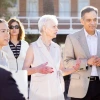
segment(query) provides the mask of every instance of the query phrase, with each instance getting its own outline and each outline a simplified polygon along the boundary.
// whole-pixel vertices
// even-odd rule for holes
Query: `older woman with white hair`
[[[24,67],[22,68],[28,71],[28,75],[31,75],[30,91],[29,94],[29,100],[64,100],[63,90],[62,88],[60,79],[59,74],[59,69],[61,65],[61,53],[60,48],[57,44],[52,41],[53,38],[57,38],[56,37],[58,30],[58,22],[56,16],[52,15],[44,15],[39,19],[38,24],[38,26],[40,34],[41,34],[37,41],[36,41],[32,43],[31,44],[27,52],[26,57],[24,63]],[[30,64],[33,67],[31,68],[30,69]]]

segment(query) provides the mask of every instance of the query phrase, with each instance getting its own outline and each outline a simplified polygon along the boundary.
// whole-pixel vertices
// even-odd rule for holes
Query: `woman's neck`
[[[51,39],[50,39],[47,37],[42,36],[41,39],[42,37],[43,44],[47,47],[49,47],[51,43]]]
[[[15,45],[17,45],[19,41],[18,40],[16,37],[13,37],[13,39],[12,37],[10,41]]]

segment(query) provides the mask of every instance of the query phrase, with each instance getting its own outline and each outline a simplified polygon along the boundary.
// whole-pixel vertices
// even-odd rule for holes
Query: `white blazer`
[[[61,54],[59,46],[56,43],[52,42],[51,41],[50,52],[49,52],[43,43],[41,39],[41,36],[37,41],[32,43],[31,45],[33,46],[34,57],[34,61],[33,62],[32,67],[35,67],[46,62],[48,62],[48,66],[53,67],[54,72],[49,74],[42,74],[38,73],[31,75],[31,79],[30,90],[29,100],[64,100],[63,92],[62,89],[60,81],[58,72],[59,70],[61,58]]]
[[[13,53],[9,45],[3,47],[3,52],[4,50],[7,54],[8,61],[10,70],[12,71],[16,71],[17,69],[17,65],[18,63],[18,70],[22,70],[23,65],[26,54],[26,52],[29,46],[27,42],[23,40],[21,40],[21,47],[19,57],[17,59],[17,63],[16,62],[16,58],[15,58]]]

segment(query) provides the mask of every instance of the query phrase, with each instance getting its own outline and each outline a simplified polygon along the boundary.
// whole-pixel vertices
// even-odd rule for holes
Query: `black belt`
[[[99,77],[97,76],[90,76],[90,81],[99,81]]]

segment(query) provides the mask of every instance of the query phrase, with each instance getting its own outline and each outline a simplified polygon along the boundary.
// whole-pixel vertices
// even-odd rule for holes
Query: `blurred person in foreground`
[[[29,46],[27,42],[24,40],[25,36],[25,32],[24,28],[22,24],[19,20],[15,18],[11,18],[10,20],[9,18],[8,25],[10,30],[9,35],[10,33],[10,40],[8,45],[3,48],[3,49],[7,54],[8,61],[10,70],[16,72],[19,70],[22,70],[23,65],[26,54],[26,52]]]
[[[12,75],[9,71],[8,62],[7,63],[6,53],[4,53],[4,51],[2,49],[3,46],[7,45],[9,41],[9,36],[10,38],[9,34],[9,30],[8,25],[6,21],[2,19],[0,19],[0,100],[25,100],[25,99],[21,93],[20,95],[20,91],[19,91],[15,81],[12,77]]]
[[[82,26],[83,24],[83,28],[79,31],[71,35],[68,35],[66,39],[64,53],[64,65],[67,69],[67,67],[71,68],[76,62],[77,57],[78,58],[82,61],[81,62],[79,70],[74,73],[71,74],[70,83],[68,92],[68,96],[71,97],[71,100],[100,100],[100,32],[95,28],[97,28],[98,20],[98,12],[97,8],[90,6],[86,6],[88,7],[83,8],[81,12],[81,21],[80,19]]]
[[[31,79],[29,96],[29,100],[64,100],[63,89],[61,84],[63,83],[63,79],[61,73],[60,74],[60,69],[65,70],[63,66],[63,64],[61,60],[61,53],[59,45],[53,42],[52,39],[57,37],[56,36],[58,31],[58,22],[56,16],[52,15],[44,15],[39,19],[38,24],[38,26],[40,34],[40,36],[37,41],[36,41],[32,43],[31,44],[27,52],[26,57],[24,63],[23,69],[28,71],[28,75],[31,75]],[[72,71],[76,71],[74,68],[79,69],[79,61],[78,61],[76,66],[68,71],[71,73]],[[31,64],[32,68],[29,68]],[[68,74],[69,73],[64,73],[64,74]]]

